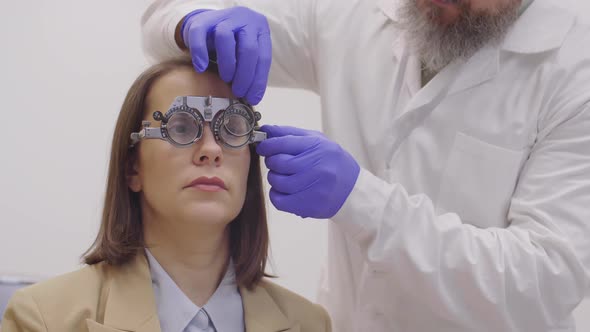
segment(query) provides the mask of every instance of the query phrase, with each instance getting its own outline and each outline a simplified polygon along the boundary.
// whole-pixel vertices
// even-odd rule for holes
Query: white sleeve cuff
[[[334,217],[330,218],[349,235],[356,239],[363,236],[372,228],[370,223],[376,223],[382,220],[383,211],[387,204],[395,187],[372,174],[368,171],[361,168],[358,178],[354,187],[344,204]]]

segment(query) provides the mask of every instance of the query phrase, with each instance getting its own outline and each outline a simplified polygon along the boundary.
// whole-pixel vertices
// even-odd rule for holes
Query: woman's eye
[[[249,125],[246,119],[240,116],[236,116],[234,115],[225,119],[224,124],[225,128],[231,133],[235,135],[241,135],[246,134],[249,130]]]
[[[187,127],[183,125],[176,125],[169,129],[176,134],[185,134],[187,131]]]

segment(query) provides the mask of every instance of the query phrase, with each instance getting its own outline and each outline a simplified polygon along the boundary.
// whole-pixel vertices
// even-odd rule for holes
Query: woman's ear
[[[139,171],[138,158],[136,157],[131,159],[127,166],[126,177],[128,186],[130,190],[137,193],[141,191],[142,187],[141,180],[139,175]]]

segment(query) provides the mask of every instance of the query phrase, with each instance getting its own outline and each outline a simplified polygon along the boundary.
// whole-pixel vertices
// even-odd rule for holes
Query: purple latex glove
[[[295,214],[302,217],[323,218],[331,218],[339,211],[354,187],[360,171],[360,167],[353,157],[336,143],[331,141],[319,132],[284,126],[272,126],[264,125],[260,130],[266,132],[268,138],[257,145],[257,153],[265,157],[265,163],[269,170],[268,179],[271,186],[270,195],[270,200],[277,209]]]
[[[269,25],[266,17],[245,7],[233,7],[228,9],[218,10],[195,10],[187,15],[181,27],[181,31],[184,43],[190,51],[195,69],[199,72],[203,72],[208,66],[210,53],[216,53],[220,77],[226,82],[232,82],[232,90],[236,97],[244,97],[249,103],[256,105],[261,101],[266,89],[271,63],[272,49]]]

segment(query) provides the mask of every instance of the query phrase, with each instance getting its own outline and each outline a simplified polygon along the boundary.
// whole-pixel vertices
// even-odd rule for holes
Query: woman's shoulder
[[[75,297],[87,297],[92,293],[100,292],[101,287],[106,281],[109,269],[107,264],[103,263],[99,263],[93,265],[85,266],[77,270],[45,280],[22,289],[19,291],[36,299],[51,298],[57,296],[62,298]]]
[[[264,288],[269,295],[281,310],[288,318],[301,324],[301,331],[331,331],[331,323],[330,318],[327,312],[321,305],[314,303],[299,295],[265,278],[257,286]]]
[[[39,322],[46,326],[74,327],[69,331],[82,326],[77,325],[84,323],[77,318],[81,317],[92,318],[97,315],[96,311],[103,291],[107,282],[109,269],[107,265],[103,263],[83,267],[78,270],[45,280],[30,286],[17,290],[10,300],[5,313],[5,318],[9,321],[5,324],[20,324],[24,322]]]

